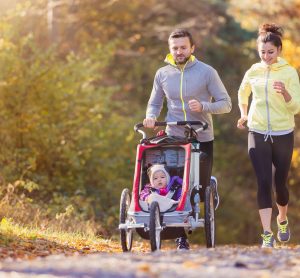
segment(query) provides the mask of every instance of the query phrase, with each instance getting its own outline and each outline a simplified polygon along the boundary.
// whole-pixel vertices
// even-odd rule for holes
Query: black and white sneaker
[[[217,209],[219,205],[219,201],[218,186],[217,178],[213,176],[211,176],[210,185],[212,188],[213,189],[214,203],[215,210]]]
[[[185,237],[180,237],[176,239],[177,249],[178,250],[188,250],[190,249],[188,241]]]

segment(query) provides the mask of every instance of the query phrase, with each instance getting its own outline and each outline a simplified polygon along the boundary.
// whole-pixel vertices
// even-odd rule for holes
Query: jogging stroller
[[[215,246],[215,210],[218,205],[218,197],[216,193],[217,181],[215,177],[211,178],[210,186],[203,188],[199,183],[199,164],[202,159],[205,159],[205,154],[201,152],[199,148],[201,143],[196,140],[196,131],[203,130],[208,126],[199,121],[182,121],[178,122],[156,122],[156,126],[176,125],[185,127],[185,137],[175,137],[166,135],[147,138],[146,133],[142,130],[143,124],[136,124],[134,128],[137,132],[141,133],[143,137],[137,149],[135,169],[132,192],[127,188],[123,189],[120,201],[120,206],[119,225],[121,245],[124,252],[132,250],[133,234],[135,232],[144,239],[150,240],[151,252],[161,248],[161,240],[175,238],[178,236],[174,232],[178,227],[182,227],[189,232],[204,226],[205,232],[206,244],[208,248]],[[154,201],[149,204],[139,198],[140,192],[148,181],[147,168],[156,163],[164,164],[171,176],[175,175],[181,177],[183,181],[181,197],[177,203],[167,202],[167,204],[158,201]],[[204,202],[204,216],[200,218],[200,202]],[[204,201],[199,197],[204,195]],[[197,130],[193,128],[197,126]]]

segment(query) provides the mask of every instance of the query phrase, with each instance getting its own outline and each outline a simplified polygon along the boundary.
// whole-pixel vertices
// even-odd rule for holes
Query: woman
[[[295,125],[294,120],[294,115],[300,111],[300,91],[299,78],[296,70],[292,67],[283,59],[279,57],[282,50],[282,28],[274,24],[263,24],[259,29],[257,43],[257,48],[261,61],[255,64],[247,71],[239,88],[238,95],[239,105],[241,116],[237,123],[238,128],[243,129],[246,121],[249,128],[248,141],[248,152],[256,175],[258,188],[257,197],[260,217],[263,229],[262,240],[262,247],[275,247],[276,242],[271,227],[272,203],[272,167],[273,171],[274,187],[276,195],[276,204],[278,209],[277,224],[278,228],[277,237],[280,242],[287,242],[290,238],[290,232],[287,215],[289,196],[288,188],[286,184],[292,156],[294,140],[293,130]],[[248,113],[248,99],[252,91],[252,101]]]

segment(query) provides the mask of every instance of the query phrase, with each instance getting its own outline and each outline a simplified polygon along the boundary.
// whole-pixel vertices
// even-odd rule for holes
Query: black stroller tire
[[[210,248],[215,247],[215,217],[214,198],[212,188],[208,185],[205,190],[204,209],[205,217],[205,230],[206,242],[207,248]]]
[[[122,224],[126,223],[127,218],[127,214],[130,204],[131,199],[130,196],[129,189],[125,188],[122,192],[120,202],[120,211],[119,220],[120,224]],[[120,229],[120,239],[123,252],[126,252],[131,251],[132,247],[133,237],[133,230],[131,229]]]
[[[159,204],[156,202],[152,202],[150,206],[150,211],[149,230],[149,235],[151,250],[152,252],[160,249],[161,247],[161,224],[160,213]]]

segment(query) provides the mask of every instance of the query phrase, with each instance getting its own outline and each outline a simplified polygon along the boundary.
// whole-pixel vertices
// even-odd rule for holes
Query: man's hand
[[[155,126],[155,124],[156,120],[152,118],[147,118],[143,120],[143,123],[144,127],[149,128],[154,128]]]
[[[203,110],[203,105],[198,101],[194,99],[192,101],[191,99],[188,103],[189,107],[192,112],[202,112]]]

